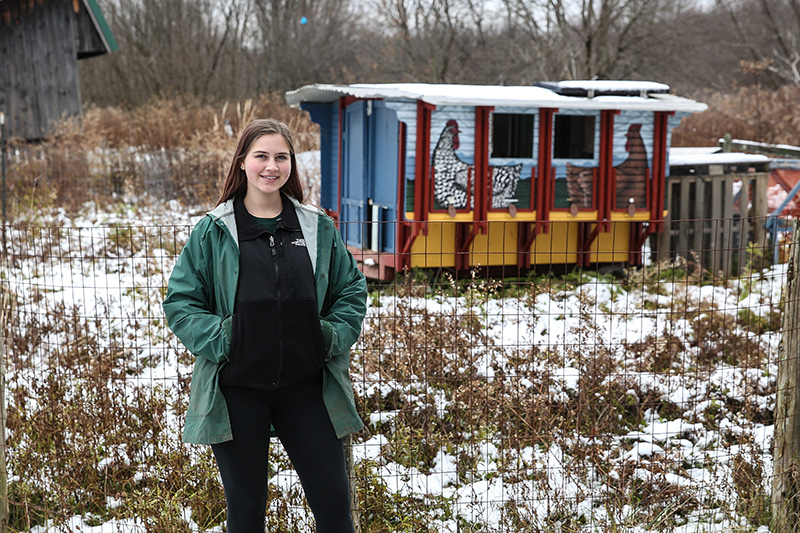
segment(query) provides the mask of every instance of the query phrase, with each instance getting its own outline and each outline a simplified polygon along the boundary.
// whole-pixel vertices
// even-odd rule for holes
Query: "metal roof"
[[[568,84],[562,87],[550,85],[544,86],[501,86],[411,83],[334,85],[330,84],[318,84],[308,85],[286,93],[286,100],[291,106],[306,102],[333,102],[344,96],[366,99],[407,100],[421,101],[434,105],[453,105],[588,109],[628,109],[658,111],[700,112],[707,109],[706,104],[667,93],[668,86],[651,82],[616,81],[608,83],[608,88],[601,83],[589,80],[582,82],[559,82]],[[572,96],[558,93],[566,88],[586,91],[587,96]],[[637,96],[620,94],[621,89],[627,94],[633,93]]]
[[[102,12],[96,0],[83,0],[83,2],[87,7],[93,23],[106,47],[108,52],[118,51],[118,45]]]
[[[765,163],[770,163],[770,158],[765,155],[737,152],[723,152],[719,147],[671,147],[669,151],[669,166],[679,166],[711,164]]]

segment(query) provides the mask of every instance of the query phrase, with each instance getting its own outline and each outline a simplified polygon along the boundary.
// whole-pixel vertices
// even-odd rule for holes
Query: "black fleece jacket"
[[[235,307],[232,319],[231,342],[228,364],[220,372],[220,385],[241,386],[263,389],[274,389],[318,376],[323,366],[324,352],[312,265],[293,204],[283,195],[283,208],[274,234],[247,212],[242,197],[235,198],[234,209],[239,240],[240,268]]]

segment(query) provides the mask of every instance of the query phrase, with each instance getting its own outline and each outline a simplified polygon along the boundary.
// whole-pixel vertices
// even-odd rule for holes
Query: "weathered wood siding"
[[[669,212],[664,221],[664,228],[657,245],[659,261],[681,256],[693,263],[697,263],[715,275],[719,272],[736,275],[748,264],[747,247],[751,242],[763,248],[766,244],[765,220],[768,214],[767,193],[769,172],[729,173],[715,175],[672,175],[667,178],[666,205]],[[734,184],[740,182],[738,196],[734,194]]]
[[[6,0],[0,4],[0,109],[6,113],[7,135],[30,139],[41,139],[53,123],[65,116],[75,116],[81,114],[81,103],[77,61],[78,55],[77,21],[72,0],[46,0],[24,1]],[[88,50],[93,45],[84,42]]]
[[[76,17],[77,58],[81,59],[103,54],[108,52],[108,43],[104,42],[102,36],[96,29],[96,22],[88,6],[81,4]]]

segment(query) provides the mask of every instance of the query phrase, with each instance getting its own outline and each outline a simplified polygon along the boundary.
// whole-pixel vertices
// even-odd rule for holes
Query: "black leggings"
[[[227,506],[227,532],[232,533],[264,533],[268,483],[268,456],[271,424],[273,426],[299,477],[316,522],[317,532],[353,532],[350,514],[350,496],[343,444],[337,437],[322,399],[322,377],[274,390],[263,390],[241,387],[222,387],[230,415],[234,440],[212,445],[223,482]]]

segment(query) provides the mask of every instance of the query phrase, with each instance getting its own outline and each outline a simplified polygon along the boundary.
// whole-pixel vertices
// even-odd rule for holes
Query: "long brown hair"
[[[241,164],[250,150],[254,142],[263,135],[274,134],[280,134],[286,141],[290,151],[291,169],[287,182],[281,187],[281,191],[302,203],[304,199],[304,188],[299,178],[292,134],[291,130],[285,123],[272,119],[256,119],[249,123],[242,132],[218,201],[217,205],[233,198],[246,190],[247,180],[245,171],[241,168]]]

